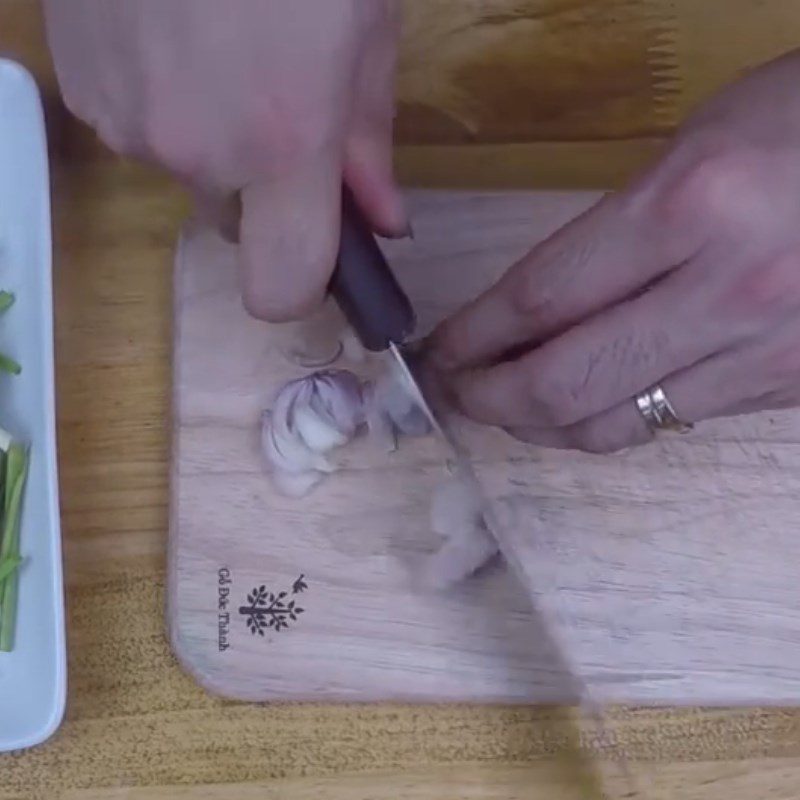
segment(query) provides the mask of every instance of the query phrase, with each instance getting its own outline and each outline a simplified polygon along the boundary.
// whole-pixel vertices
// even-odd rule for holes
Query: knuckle
[[[776,258],[756,264],[745,270],[731,281],[721,298],[723,307],[728,316],[758,324],[795,310],[800,306],[800,248],[795,247]]]
[[[762,156],[752,147],[743,145],[729,145],[715,153],[702,155],[683,171],[666,192],[663,203],[666,216],[679,224],[701,220],[724,226],[736,225],[747,222],[756,213],[770,203],[764,191],[761,176],[763,172]]]
[[[187,137],[185,128],[180,122],[180,117],[166,111],[151,111],[146,117],[143,123],[143,139],[144,149],[152,159],[158,163],[179,174],[189,175],[195,170],[196,160],[193,156],[193,146],[191,137]]]
[[[535,319],[539,324],[545,328],[557,318],[557,314],[553,294],[547,287],[540,270],[534,269],[529,269],[521,272],[509,294],[512,311],[519,316]]]
[[[330,120],[325,116],[321,116],[318,110],[307,108],[304,104],[276,99],[250,112],[243,134],[244,140],[243,148],[261,168],[277,176],[294,172],[315,157],[332,150],[336,137]]]
[[[556,427],[564,427],[577,421],[580,417],[580,412],[577,395],[547,369],[538,369],[530,374],[527,388],[531,414],[546,423]]]
[[[592,265],[597,254],[598,238],[591,226],[585,225],[580,235],[569,235],[566,230],[539,245],[530,255],[516,265],[508,275],[505,287],[509,294],[512,311],[518,315],[535,319],[538,328],[549,331],[563,324],[565,297],[570,285],[581,277]]]

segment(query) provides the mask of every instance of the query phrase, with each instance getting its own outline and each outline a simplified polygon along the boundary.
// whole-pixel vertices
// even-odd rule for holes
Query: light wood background
[[[168,650],[163,627],[163,576],[167,502],[170,285],[173,239],[187,207],[182,193],[156,175],[105,156],[58,106],[33,0],[4,0],[0,6],[0,46],[32,68],[47,92],[54,162],[60,447],[70,635],[70,687],[68,720],[53,742],[33,752],[0,758],[0,798],[256,798],[526,798],[584,797],[572,771],[556,756],[566,742],[560,712],[529,708],[250,706],[209,698],[178,670]],[[800,43],[800,12],[795,0],[660,0],[611,4],[609,24],[580,49],[565,45],[576,26],[568,20],[607,5],[599,0],[490,0],[480,5],[500,11],[453,34],[454,64],[473,63],[460,80],[468,97],[491,98],[504,73],[481,85],[482,71],[521,51],[516,70],[535,69],[540,87],[558,80],[557,111],[585,98],[583,76],[554,57],[536,65],[526,59],[560,50],[593,66],[615,61],[620,47],[593,48],[595,40],[634,41],[647,55],[629,56],[651,101],[616,114],[593,112],[590,119],[536,132],[536,121],[517,119],[521,134],[502,139],[483,128],[486,112],[469,128],[476,144],[465,144],[463,130],[443,135],[436,114],[428,114],[424,142],[406,142],[400,153],[401,172],[408,179],[443,184],[601,185],[623,180],[693,101],[741,67]],[[650,797],[728,799],[800,797],[800,711],[752,709],[721,711],[616,711],[618,732],[641,775],[651,782]],[[527,16],[549,21],[534,30],[530,49],[477,44],[502,25],[526,25]],[[447,19],[460,1],[414,0],[415,12]],[[648,40],[626,15],[641,5],[642,19],[660,21]],[[527,101],[518,85],[496,111]],[[451,49],[429,45],[432,64]],[[421,118],[425,111],[405,108],[405,119]],[[419,103],[418,90],[405,88],[401,95]],[[620,66],[602,81],[615,86]],[[670,93],[659,78],[667,73]]]

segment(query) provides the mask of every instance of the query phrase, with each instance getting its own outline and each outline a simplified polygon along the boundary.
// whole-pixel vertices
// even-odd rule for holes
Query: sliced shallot
[[[355,375],[343,370],[326,370],[287,383],[277,394],[272,410],[264,414],[262,421],[262,445],[264,454],[272,467],[273,478],[278,489],[291,496],[302,496],[312,489],[324,476],[336,469],[327,456],[332,450],[349,442],[355,435],[364,418],[361,383]]]
[[[454,475],[435,489],[430,508],[430,520],[433,531],[443,537],[443,542],[439,550],[425,559],[419,574],[419,579],[424,587],[435,589],[447,589],[469,577],[496,555],[498,546],[486,527],[481,499],[470,483],[458,475]]]

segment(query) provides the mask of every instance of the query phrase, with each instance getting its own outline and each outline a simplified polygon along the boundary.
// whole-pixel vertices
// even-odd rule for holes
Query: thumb
[[[274,322],[281,322],[304,317],[322,302],[334,267],[339,239],[342,177],[340,156],[329,152],[321,152],[293,171],[277,177],[248,184],[241,192],[241,211],[239,261],[244,306],[252,316]]]

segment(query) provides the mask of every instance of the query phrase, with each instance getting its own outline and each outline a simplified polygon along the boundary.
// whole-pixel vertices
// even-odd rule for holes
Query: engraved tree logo
[[[282,591],[277,594],[269,591],[264,584],[253,589],[247,596],[247,605],[240,606],[239,613],[245,617],[246,624],[251,633],[263,637],[268,629],[272,629],[277,632],[289,627],[291,623],[296,622],[299,615],[304,613],[304,609],[298,606],[295,599],[290,599],[289,591]],[[304,575],[300,575],[291,587],[291,595],[297,595],[307,589],[307,584],[304,579]]]

